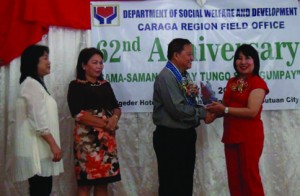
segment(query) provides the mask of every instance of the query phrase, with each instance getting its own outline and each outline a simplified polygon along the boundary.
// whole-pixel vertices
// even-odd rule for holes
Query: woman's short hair
[[[242,45],[238,47],[235,53],[234,58],[233,65],[235,70],[237,74],[237,76],[239,75],[238,71],[236,67],[236,61],[239,57],[240,53],[241,53],[246,56],[249,57],[249,56],[253,58],[254,62],[254,66],[253,75],[255,75],[259,76],[260,64],[259,56],[257,50],[252,46],[248,44],[242,44]]]
[[[79,54],[76,69],[76,78],[82,80],[86,80],[85,74],[85,70],[83,69],[83,65],[86,65],[92,56],[96,54],[100,55],[103,60],[103,54],[99,49],[92,47],[88,48],[82,49],[80,53]],[[99,80],[103,80],[103,75],[102,72],[98,78]]]
[[[168,45],[168,49],[167,56],[168,60],[171,60],[173,56],[173,54],[177,52],[178,53],[179,53],[184,50],[184,46],[187,45],[191,44],[191,42],[187,39],[180,38],[176,38],[172,40]]]
[[[45,51],[48,55],[49,53],[49,49],[47,46],[39,45],[31,45],[25,49],[21,55],[21,63],[20,70],[21,74],[19,82],[20,84],[29,76],[35,79],[40,82],[42,82],[39,80],[41,80],[38,75],[38,70],[39,58],[45,54]]]

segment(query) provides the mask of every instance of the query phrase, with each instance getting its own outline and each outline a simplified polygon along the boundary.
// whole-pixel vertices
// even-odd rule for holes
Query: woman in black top
[[[77,79],[70,82],[68,93],[68,101],[70,112],[75,119],[74,140],[75,166],[75,170],[78,187],[78,195],[89,195],[90,190],[94,185],[94,195],[107,195],[107,184],[121,180],[119,164],[117,154],[115,132],[118,127],[117,124],[121,114],[121,111],[113,91],[109,82],[103,79],[102,71],[103,69],[103,55],[101,51],[95,48],[86,48],[81,51],[78,58],[77,67]]]

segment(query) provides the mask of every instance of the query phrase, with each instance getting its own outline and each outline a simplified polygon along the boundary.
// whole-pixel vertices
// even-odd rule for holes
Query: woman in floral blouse
[[[225,145],[225,153],[229,186],[230,192],[232,196],[263,196],[264,192],[259,171],[259,161],[263,148],[264,138],[263,123],[261,119],[262,106],[265,96],[270,92],[264,80],[259,75],[260,63],[258,53],[251,45],[243,44],[235,52],[233,65],[237,75],[229,80],[227,84],[222,103],[215,102],[207,107],[208,111],[214,112],[218,114],[218,116],[224,116],[224,131],[222,141]]]
[[[78,187],[78,195],[89,195],[90,190],[94,185],[94,195],[107,195],[107,184],[121,180],[120,174],[119,161],[118,162],[115,133],[118,127],[118,123],[121,113],[119,106],[113,91],[109,82],[103,79],[102,71],[103,69],[103,55],[101,51],[95,48],[86,48],[81,51],[78,58],[77,69],[77,79],[70,83],[68,93],[68,102],[71,114],[75,118],[74,141],[75,163],[75,171]]]

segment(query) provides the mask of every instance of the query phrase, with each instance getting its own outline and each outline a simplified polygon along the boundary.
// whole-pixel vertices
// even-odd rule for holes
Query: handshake
[[[205,107],[206,111],[206,115],[204,119],[204,121],[207,125],[208,124],[212,123],[215,119],[224,115],[224,113],[228,112],[228,108],[226,112],[226,107],[220,102],[214,101],[211,103],[206,105]]]
[[[201,98],[199,102],[197,102],[202,104],[197,104],[203,106],[206,110],[206,115],[204,119],[204,122],[207,124],[212,123],[217,117],[221,117],[222,116],[225,109],[225,106],[216,98],[215,93],[212,89],[212,87],[208,80],[205,85],[203,82],[200,82],[200,86]]]

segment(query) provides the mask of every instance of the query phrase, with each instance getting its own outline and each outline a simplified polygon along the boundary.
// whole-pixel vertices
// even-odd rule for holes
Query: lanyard
[[[167,67],[173,74],[180,85],[183,85],[183,83],[188,83],[189,81],[189,76],[187,72],[185,72],[185,75],[187,76],[183,77],[182,75],[176,67],[169,61],[168,61],[166,65],[166,69]],[[185,95],[185,92],[184,95],[189,105],[195,105],[196,103],[195,99],[191,97]]]

